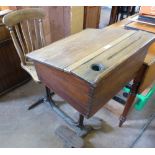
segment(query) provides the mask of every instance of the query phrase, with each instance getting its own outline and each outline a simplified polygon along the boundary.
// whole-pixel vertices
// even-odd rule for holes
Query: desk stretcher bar
[[[145,32],[139,31],[127,30],[121,28],[117,29],[100,30],[94,29],[87,29],[81,32],[56,42],[48,46],[28,54],[28,58],[32,59],[34,61],[38,75],[41,81],[56,93],[66,100],[70,104],[82,114],[88,118],[92,116],[109,100],[129,81],[133,79],[138,71],[142,65],[147,51],[148,46],[152,43],[154,39],[153,35]]]

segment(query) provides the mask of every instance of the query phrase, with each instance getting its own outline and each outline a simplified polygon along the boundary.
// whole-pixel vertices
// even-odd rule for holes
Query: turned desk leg
[[[126,103],[122,114],[120,117],[119,127],[121,127],[126,120],[127,115],[131,107],[134,102],[135,99],[140,87],[140,85],[143,79],[146,67],[145,68],[144,64],[138,72],[136,76],[133,81],[133,84],[132,84],[130,92]]]

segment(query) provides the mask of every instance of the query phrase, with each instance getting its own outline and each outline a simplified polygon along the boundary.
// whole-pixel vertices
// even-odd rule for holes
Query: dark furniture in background
[[[135,6],[120,6],[118,9],[118,14],[120,14],[120,20],[121,20],[129,16],[134,14],[135,12]],[[125,17],[124,18],[124,16],[125,16]]]
[[[122,20],[128,17],[129,16],[130,16],[136,13],[136,6],[112,6],[111,17],[110,18],[109,25],[114,23],[118,21],[119,19]]]
[[[30,79],[30,77],[20,66],[20,61],[15,48],[12,41],[9,33],[4,24],[2,24],[2,18],[6,12],[5,13],[0,15],[0,95],[1,95],[24,83]]]

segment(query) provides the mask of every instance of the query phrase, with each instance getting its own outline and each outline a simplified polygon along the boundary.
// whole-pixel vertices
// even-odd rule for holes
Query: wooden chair
[[[3,17],[3,22],[7,27],[9,30],[15,47],[21,62],[21,66],[24,70],[28,72],[32,78],[36,83],[40,83],[40,81],[37,75],[36,70],[33,64],[33,62],[26,58],[26,54],[31,52],[42,47],[46,45],[43,29],[43,25],[42,20],[45,16],[44,12],[42,9],[38,8],[28,8],[26,9],[25,9],[14,11],[8,14]],[[35,103],[28,108],[29,110],[40,104],[44,102],[45,98],[46,97],[44,97],[40,99]],[[46,91],[47,93],[47,89],[46,87]],[[54,94],[53,92],[52,95]]]

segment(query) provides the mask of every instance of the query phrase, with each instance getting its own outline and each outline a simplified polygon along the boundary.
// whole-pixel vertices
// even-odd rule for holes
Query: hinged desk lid
[[[75,75],[88,82],[94,84],[102,77],[107,73],[113,69],[129,57],[147,45],[154,39],[154,35],[144,32],[140,31],[126,30],[122,28],[118,28],[116,29],[108,29],[104,30],[94,29],[87,29],[81,32],[68,37],[64,39],[60,40],[45,47],[35,51],[27,55],[29,59],[30,58],[41,63],[46,64],[53,67]]]

